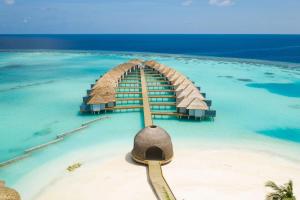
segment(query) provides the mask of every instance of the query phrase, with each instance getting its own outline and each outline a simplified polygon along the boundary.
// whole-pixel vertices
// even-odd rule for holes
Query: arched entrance
[[[146,152],[146,157],[145,155],[146,160],[164,160],[164,156],[163,151],[159,148],[155,146],[148,148]]]

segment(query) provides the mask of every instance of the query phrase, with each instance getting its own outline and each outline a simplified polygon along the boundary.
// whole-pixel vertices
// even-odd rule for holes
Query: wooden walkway
[[[141,81],[142,89],[143,103],[144,119],[144,123],[145,127],[151,126],[153,124],[151,112],[149,101],[148,94],[147,84],[144,71],[143,69],[140,69]]]
[[[175,90],[169,90],[171,89],[167,90],[166,89],[164,90],[147,90],[150,92],[175,92]]]
[[[142,94],[142,92],[134,92],[136,91],[132,92],[131,91],[127,92],[118,92],[117,90],[116,94],[118,95],[119,94]]]
[[[169,116],[184,117],[188,117],[188,114],[179,113],[175,112],[152,112],[152,115],[165,116]]]
[[[147,161],[148,165],[148,173],[149,179],[158,199],[161,200],[176,200],[176,199],[166,181],[163,176],[162,170],[160,161],[151,160]],[[144,69],[140,69],[141,78],[142,92],[143,99],[144,121],[145,127],[147,127],[153,124],[152,117],[153,113],[151,111],[151,106],[156,105],[160,105],[149,101],[150,98],[171,98],[169,97],[173,98],[173,96],[148,96],[148,88],[145,74]],[[169,104],[165,104],[163,105],[167,105]],[[151,92],[150,89],[149,92]]]
[[[157,197],[161,200],[176,200],[176,199],[170,188],[167,183],[163,176],[161,166],[160,161],[151,161],[153,160],[149,161],[148,162],[148,173],[151,184],[156,193]]]
[[[139,89],[142,87],[138,86],[132,87],[126,86],[120,86],[116,89]]]
[[[144,107],[140,105],[135,105],[133,106],[118,106],[105,108],[105,110],[109,111],[120,110],[135,109],[139,109]]]
[[[153,106],[176,106],[176,102],[150,102],[150,105]]]
[[[163,98],[174,99],[177,97],[175,95],[163,96],[155,95],[157,96],[151,95],[153,96],[149,96],[149,98]]]
[[[116,101],[132,101],[143,100],[143,98],[116,98]]]

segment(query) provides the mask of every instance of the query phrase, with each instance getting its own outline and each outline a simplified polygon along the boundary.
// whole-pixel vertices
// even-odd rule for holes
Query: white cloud
[[[13,5],[15,2],[15,0],[4,0],[4,3],[7,5]]]
[[[193,4],[193,0],[184,0],[182,3],[183,6],[189,6]]]
[[[229,6],[234,4],[234,0],[209,0],[209,4],[211,5],[222,6]]]

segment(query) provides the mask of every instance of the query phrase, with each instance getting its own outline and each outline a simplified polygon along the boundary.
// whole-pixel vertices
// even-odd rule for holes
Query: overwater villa
[[[147,84],[148,96],[150,100],[151,114],[155,116],[175,116],[179,118],[187,118],[204,119],[216,117],[216,111],[210,109],[211,101],[206,99],[206,95],[188,78],[179,72],[167,66],[154,61],[131,60],[127,63],[122,64],[117,66],[98,79],[95,84],[91,84],[91,89],[87,91],[87,96],[83,98],[83,102],[80,109],[81,113],[91,113],[96,114],[114,110],[129,109],[140,109],[142,108],[141,104],[142,100],[140,69],[144,69]],[[172,107],[176,109],[174,112],[166,112]],[[127,106],[124,106],[124,102],[126,102]],[[158,107],[159,111],[155,111]],[[162,111],[162,108],[167,108]]]
[[[144,128],[134,137],[134,146],[131,153],[132,159],[139,163],[148,165],[148,174],[150,182],[158,199],[162,200],[167,199],[176,199],[165,179],[162,172],[161,165],[169,163],[173,156],[173,148],[170,135],[164,129],[153,124],[152,118],[156,116],[174,116],[178,118],[210,119],[216,117],[216,111],[210,109],[211,101],[206,99],[206,95],[200,91],[200,87],[195,86],[194,82],[176,70],[155,61],[132,60],[126,63],[117,66],[98,79],[95,84],[91,84],[91,89],[87,91],[87,96],[83,98],[83,102],[80,108],[81,113],[87,113],[98,114],[109,111],[143,109],[144,117]]]

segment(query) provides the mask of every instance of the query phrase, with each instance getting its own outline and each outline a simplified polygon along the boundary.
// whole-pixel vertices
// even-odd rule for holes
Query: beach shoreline
[[[169,164],[163,166],[164,175],[175,195],[179,199],[199,199],[200,196],[207,199],[263,199],[268,190],[264,187],[265,181],[272,180],[279,184],[283,184],[290,179],[294,180],[296,197],[300,195],[300,168],[299,163],[293,162],[278,156],[262,152],[242,149],[226,149],[216,150],[210,149],[184,148],[180,147],[176,149],[173,161]],[[81,159],[77,156],[68,155],[70,164],[77,162],[84,164],[72,172],[67,172],[65,163],[68,159],[62,158],[52,161],[46,165],[41,167],[22,179],[18,184],[22,188],[21,193],[24,199],[40,200],[63,199],[94,199],[98,197],[102,199],[126,199],[130,200],[145,199],[155,199],[155,196],[147,179],[147,173],[146,166],[137,164],[131,160],[128,150],[123,153],[118,152],[105,152],[106,156],[92,157],[97,155],[101,149],[94,149],[92,155],[89,155],[87,160]],[[58,170],[47,182],[47,184],[37,190],[32,189],[28,192],[25,182],[31,178],[40,174],[44,171],[49,171],[54,165]],[[81,153],[82,156],[91,149]]]

